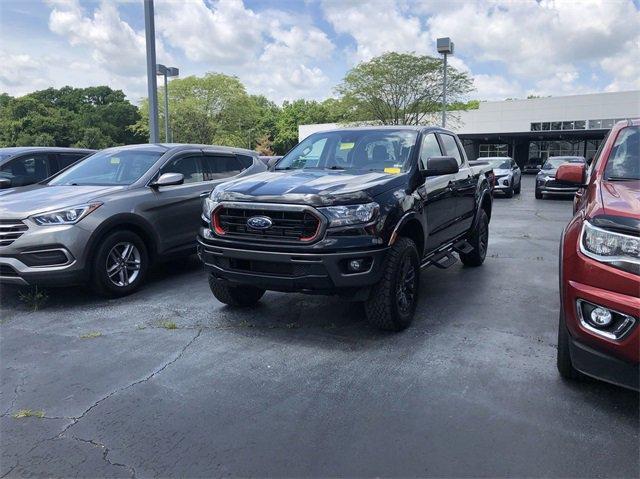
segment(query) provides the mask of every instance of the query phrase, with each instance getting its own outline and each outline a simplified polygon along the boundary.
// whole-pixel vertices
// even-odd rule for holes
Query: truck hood
[[[640,220],[640,179],[633,181],[618,181],[614,182],[608,181],[603,181],[600,190],[601,191],[602,203],[604,210],[607,215],[628,217]]]
[[[511,170],[509,169],[495,169],[494,167],[493,171],[495,176],[505,176],[511,174]]]
[[[91,202],[104,195],[117,191],[125,189],[125,186],[99,186],[95,185],[79,186],[66,186],[33,185],[28,187],[10,190],[1,196],[0,205],[0,219],[23,219],[31,215],[78,205]]]
[[[379,172],[352,172],[325,170],[292,170],[290,171],[275,171],[265,172],[231,181],[218,186],[214,191],[216,201],[250,201],[284,203],[296,203],[317,206],[323,206],[369,202],[380,193],[407,184],[407,174],[391,174]]]

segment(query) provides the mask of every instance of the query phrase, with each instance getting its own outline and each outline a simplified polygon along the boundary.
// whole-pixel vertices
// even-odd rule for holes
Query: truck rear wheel
[[[264,294],[265,290],[252,286],[231,286],[217,279],[213,275],[209,275],[209,286],[214,296],[222,303],[232,306],[238,306],[243,307],[255,305],[261,298]]]
[[[417,303],[419,286],[420,265],[418,252],[415,243],[410,239],[401,237],[391,247],[387,257],[381,281],[373,287],[369,298],[365,303],[365,310],[367,319],[371,324],[380,329],[390,331],[400,331],[408,327],[412,322]]]
[[[489,228],[489,220],[485,210],[480,210],[478,220],[475,228],[471,233],[468,239],[469,244],[474,248],[471,252],[466,254],[460,253],[460,259],[465,266],[472,266],[474,267],[482,265],[486,257],[488,244]]]

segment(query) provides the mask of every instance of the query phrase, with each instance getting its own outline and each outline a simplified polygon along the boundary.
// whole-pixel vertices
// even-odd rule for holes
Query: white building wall
[[[479,109],[451,113],[450,127],[458,133],[506,133],[530,131],[532,122],[568,121],[625,118],[640,118],[640,91],[628,91],[556,97],[503,101],[481,102]],[[337,124],[299,125],[299,141],[315,132],[338,128],[343,125]]]

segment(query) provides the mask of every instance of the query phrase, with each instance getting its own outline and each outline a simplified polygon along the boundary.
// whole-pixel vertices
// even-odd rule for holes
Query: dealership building
[[[448,113],[448,127],[458,134],[470,159],[491,156],[511,156],[522,166],[532,157],[544,160],[551,156],[574,155],[592,157],[614,123],[622,119],[640,117],[640,90],[530,99],[481,102],[478,109],[465,111],[453,111]],[[346,126],[338,124],[299,125],[299,140],[314,132]],[[439,115],[434,115],[424,124],[439,124]]]

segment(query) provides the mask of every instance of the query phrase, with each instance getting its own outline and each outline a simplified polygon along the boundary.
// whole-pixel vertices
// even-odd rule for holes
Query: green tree
[[[84,88],[73,88],[69,86],[58,89],[50,88],[15,98],[5,94],[0,95],[0,146],[20,145],[83,146],[98,148],[139,142],[145,139],[130,127],[139,120],[138,108],[127,100],[123,92],[104,86]]]
[[[326,123],[331,122],[332,118],[326,106],[316,101],[311,101],[300,99],[292,102],[285,101],[276,122],[276,134],[274,140],[274,145],[275,149],[278,154],[283,154],[297,144],[298,140],[298,125],[303,124]]]
[[[385,124],[419,124],[431,113],[441,110],[442,104],[442,60],[432,57],[406,53],[389,52],[358,65],[348,72],[336,90],[341,95],[343,100],[352,104],[360,116],[368,116]],[[448,65],[447,72],[448,78],[447,99],[449,104],[454,103],[461,104],[465,97],[473,88],[472,79],[467,74]]]

